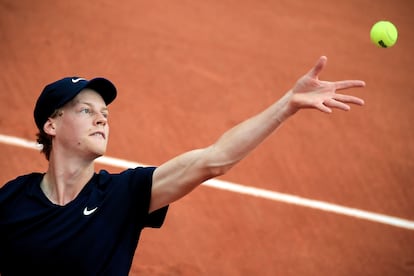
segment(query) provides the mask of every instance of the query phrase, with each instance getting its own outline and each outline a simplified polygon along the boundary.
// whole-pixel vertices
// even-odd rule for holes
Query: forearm
[[[207,158],[207,162],[212,169],[216,168],[218,175],[224,173],[247,155],[253,150],[269,136],[288,118],[297,111],[290,105],[291,92],[288,92],[279,100],[260,113],[235,126],[223,134],[209,149]]]
[[[290,93],[287,93],[283,98],[260,113],[235,126],[223,134],[215,143],[208,147],[187,152],[172,159],[158,167],[154,173],[153,182],[153,193],[150,210],[152,211],[162,207],[180,198],[188,193],[203,182],[211,178],[224,174],[248,154],[255,148],[274,131],[294,112],[289,106]]]

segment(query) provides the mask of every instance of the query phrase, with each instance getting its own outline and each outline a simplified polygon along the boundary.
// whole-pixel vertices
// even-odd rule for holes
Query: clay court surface
[[[313,1],[287,0],[129,1],[58,1],[0,0],[0,106],[0,134],[34,141],[36,130],[32,115],[35,100],[45,84],[64,76],[107,77],[115,83],[119,92],[117,100],[110,106],[111,134],[107,156],[155,166],[184,151],[209,145],[230,127],[267,107],[292,86],[297,79],[312,67],[320,55],[328,55],[328,64],[320,78],[329,80],[360,79],[367,81],[367,88],[347,91],[366,100],[365,107],[353,107],[350,112],[337,111],[330,115],[307,110],[296,115],[229,173],[220,180],[399,218],[414,223],[414,51],[413,18],[414,3],[410,0],[353,0],[347,1],[317,0]],[[162,230],[145,229],[134,260],[132,275],[414,275],[414,230],[407,228],[219,189],[204,185],[171,207]],[[37,151],[1,142],[0,147],[1,185],[18,175],[36,171],[45,171],[47,162]],[[393,21],[399,29],[399,40],[394,48],[378,49],[369,41],[369,31],[372,24],[381,18]],[[96,168],[116,172],[123,169],[118,166],[97,164]]]

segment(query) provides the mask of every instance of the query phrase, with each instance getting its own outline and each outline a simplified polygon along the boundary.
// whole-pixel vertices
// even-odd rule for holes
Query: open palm
[[[295,85],[292,89],[292,103],[297,109],[306,108],[315,108],[323,112],[331,113],[333,108],[344,110],[349,110],[350,108],[349,104],[353,104],[364,105],[364,100],[354,96],[336,93],[337,90],[340,90],[357,87],[361,87],[365,86],[365,82],[358,80],[346,80],[330,82],[332,81],[322,81],[318,79],[319,74],[325,66],[327,61],[326,57],[322,56],[311,70],[297,81]]]

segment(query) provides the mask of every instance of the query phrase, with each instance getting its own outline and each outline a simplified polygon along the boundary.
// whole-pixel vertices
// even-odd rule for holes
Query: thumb
[[[318,76],[325,66],[327,61],[327,57],[325,56],[321,56],[315,65],[308,73],[309,76],[316,79],[318,78]]]

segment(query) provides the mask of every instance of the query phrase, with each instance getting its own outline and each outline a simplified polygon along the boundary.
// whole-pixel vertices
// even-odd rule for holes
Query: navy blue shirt
[[[166,215],[168,206],[148,214],[151,194],[153,167],[129,169],[117,174],[110,174],[104,170],[93,176],[75,199],[64,206],[54,204],[45,196],[39,186],[44,174],[34,173],[19,177],[0,188],[0,272],[2,276],[15,275],[128,275],[141,232],[144,227],[161,227]]]

